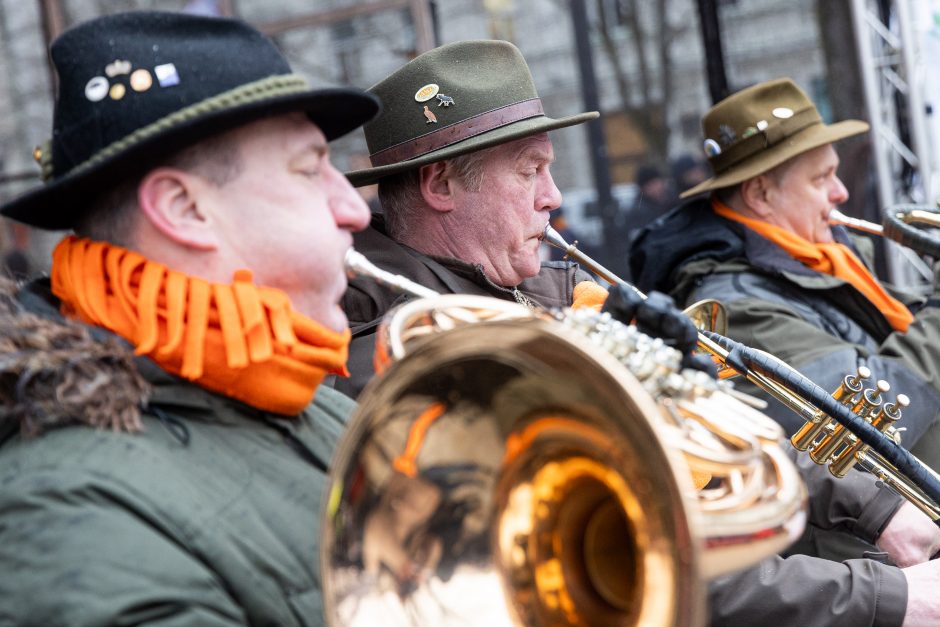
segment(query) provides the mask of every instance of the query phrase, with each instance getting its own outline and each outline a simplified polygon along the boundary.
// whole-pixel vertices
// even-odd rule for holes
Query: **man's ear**
[[[432,209],[442,212],[451,212],[454,208],[454,180],[445,160],[420,167],[419,173],[419,181],[421,193],[424,200]]]
[[[770,196],[772,192],[772,187],[774,183],[768,175],[762,174],[745,181],[741,184],[740,191],[740,195],[744,205],[752,214],[761,219],[766,220],[774,213]]]
[[[201,210],[199,200],[203,191],[208,183],[197,175],[169,167],[161,167],[150,171],[144,177],[138,187],[138,202],[140,210],[146,218],[158,231],[171,240],[181,245],[202,250],[215,250],[218,246],[218,241],[210,220],[205,211]]]

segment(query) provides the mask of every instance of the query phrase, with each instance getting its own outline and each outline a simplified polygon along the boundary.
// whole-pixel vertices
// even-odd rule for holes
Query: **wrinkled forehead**
[[[547,132],[535,135],[515,140],[497,147],[498,149],[502,149],[502,153],[506,158],[516,159],[553,160],[554,156],[552,143]]]

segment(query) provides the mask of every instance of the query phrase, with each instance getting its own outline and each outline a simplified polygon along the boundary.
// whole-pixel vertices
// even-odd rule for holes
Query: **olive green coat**
[[[136,361],[152,390],[141,433],[105,431],[81,424],[59,425],[34,438],[23,438],[7,410],[0,423],[0,624],[67,625],[102,625],[152,623],[171,625],[318,625],[323,623],[318,550],[319,511],[327,464],[353,402],[331,389],[321,387],[313,403],[297,417],[287,418],[261,412],[168,375],[147,360]]]

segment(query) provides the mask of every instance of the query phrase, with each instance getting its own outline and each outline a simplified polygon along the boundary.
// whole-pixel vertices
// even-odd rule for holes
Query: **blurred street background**
[[[843,164],[840,174],[853,196],[843,212],[879,222],[881,208],[890,201],[935,201],[935,85],[929,72],[940,62],[940,3],[933,0],[367,0],[0,0],[0,202],[38,183],[38,167],[32,160],[33,148],[48,139],[55,85],[47,52],[50,40],[72,25],[100,14],[139,9],[177,10],[243,18],[274,38],[296,69],[317,85],[348,84],[366,89],[421,52],[440,44],[467,39],[503,38],[517,44],[528,61],[548,116],[558,117],[598,108],[603,116],[595,123],[552,132],[557,160],[552,171],[565,199],[557,221],[612,270],[621,270],[628,232],[672,206],[678,193],[709,174],[703,159],[700,116],[714,101],[755,82],[785,76],[793,78],[817,104],[827,121],[856,117],[873,123],[873,134],[838,144]],[[49,248],[59,237],[1,222],[0,247],[7,270],[19,274],[47,269]],[[363,167],[369,158],[361,131],[334,144],[335,162],[343,170]]]

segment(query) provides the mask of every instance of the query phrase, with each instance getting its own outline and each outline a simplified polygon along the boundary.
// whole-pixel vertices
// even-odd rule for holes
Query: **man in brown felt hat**
[[[38,228],[74,229],[55,249],[51,277],[20,286],[0,281],[0,580],[0,624],[323,624],[318,513],[329,461],[353,402],[319,382],[343,369],[349,335],[338,301],[346,285],[343,262],[354,232],[368,224],[367,206],[330,159],[328,142],[360,126],[379,110],[375,98],[357,89],[315,89],[294,72],[271,41],[241,21],[171,13],[135,12],[100,17],[70,29],[53,43],[51,52],[59,77],[51,145],[37,150],[46,184],[3,206],[3,215]]]
[[[372,167],[347,174],[355,186],[377,183],[384,215],[374,215],[371,227],[355,237],[355,247],[383,269],[398,273],[439,292],[479,294],[549,307],[572,305],[576,285],[583,282],[583,301],[599,303],[606,294],[571,262],[539,262],[539,243],[550,212],[561,205],[561,195],[549,171],[555,155],[547,132],[598,118],[596,111],[553,120],[546,115],[524,58],[516,47],[504,41],[466,41],[439,47],[418,57],[369,90],[383,102],[383,112],[365,128]],[[338,388],[355,396],[373,375],[372,360],[375,327],[379,319],[399,300],[399,296],[367,279],[353,279],[342,303],[353,332],[349,361],[350,379],[336,381]]]
[[[832,142],[868,131],[868,124],[854,120],[825,125],[811,100],[789,78],[763,82],[732,95],[710,109],[703,118],[704,148],[715,176],[684,192],[683,197],[698,196],[641,231],[630,253],[631,272],[640,289],[668,291],[680,305],[711,297],[722,301],[729,312],[728,336],[781,358],[824,388],[837,389],[843,377],[866,365],[877,379],[889,380],[895,393],[909,395],[912,404],[902,411],[903,443],[935,464],[940,460],[937,420],[940,415],[940,361],[937,357],[940,323],[935,294],[928,303],[905,297],[881,284],[861,260],[864,256],[842,227],[829,227],[829,211],[848,197],[836,173],[839,161]],[[785,568],[741,575],[745,580],[712,594],[715,621],[740,621],[752,607],[769,608],[778,585],[783,592],[822,576],[833,586],[829,602],[808,613],[804,602],[778,603],[762,620],[768,624],[809,624],[820,617],[876,624],[886,616],[896,617],[882,624],[899,624],[907,597],[906,624],[929,624],[929,588],[936,585],[940,563],[932,562],[901,571],[859,561],[819,562],[801,574],[801,563],[790,560]],[[865,515],[853,523],[810,520],[825,529],[843,529],[890,552],[908,525],[923,526],[923,516],[909,503],[893,502],[870,488],[871,477],[853,470],[837,492],[856,491],[861,503],[882,501],[879,516]],[[792,434],[803,420],[771,398],[768,412]],[[892,592],[875,604],[853,597],[851,591],[871,586]],[[822,533],[811,553],[834,551],[833,537]],[[892,557],[902,567],[921,560]],[[861,556],[862,548],[853,544],[854,556]],[[813,466],[804,453],[799,463]],[[840,557],[852,556],[843,545]],[[823,506],[833,513],[835,502]],[[896,510],[884,532],[886,519]]]

